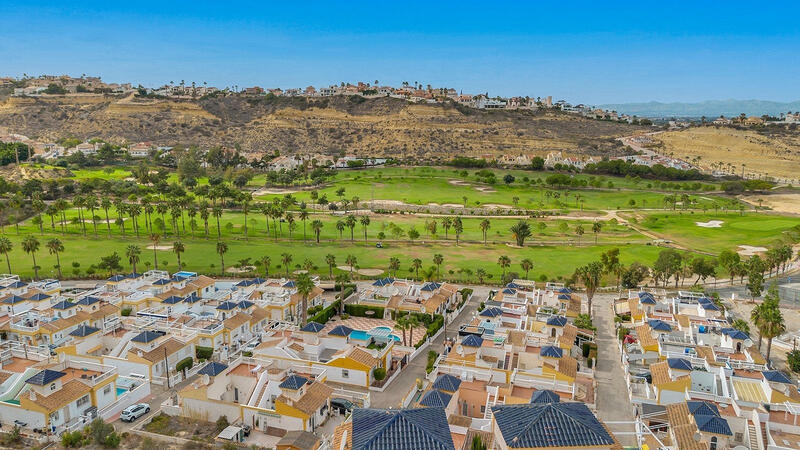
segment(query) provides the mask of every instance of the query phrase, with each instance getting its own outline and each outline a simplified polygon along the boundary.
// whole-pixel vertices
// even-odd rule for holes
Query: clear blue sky
[[[800,99],[800,2],[763,3],[726,1],[658,2],[507,2],[498,1],[406,2],[339,2],[335,5],[319,2],[178,2],[162,1],[90,2],[0,1],[0,75],[43,74],[94,74],[114,82],[131,81],[153,86],[182,79],[217,86],[300,87],[363,80],[398,85],[404,80],[498,95],[546,96],[591,104],[648,101],[696,101],[733,98],[791,101]]]

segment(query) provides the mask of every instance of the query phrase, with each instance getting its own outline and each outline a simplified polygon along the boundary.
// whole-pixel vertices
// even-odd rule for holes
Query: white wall
[[[110,357],[103,357],[103,364],[113,366],[118,369],[118,374],[122,376],[129,376],[133,373],[142,375],[148,378],[150,377],[149,366],[144,364],[129,361],[125,359]]]
[[[45,425],[45,414],[37,412],[25,410],[20,407],[2,402],[0,402],[0,421],[4,424],[13,423],[15,419],[28,424],[26,428],[43,428]]]

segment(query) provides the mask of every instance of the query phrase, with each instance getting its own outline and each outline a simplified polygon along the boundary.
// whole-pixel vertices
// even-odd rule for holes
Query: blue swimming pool
[[[352,339],[366,341],[373,337],[369,332],[361,330],[354,330],[348,335]],[[398,342],[402,339],[394,334],[389,334],[391,330],[389,327],[376,327],[381,329],[385,329],[386,333],[384,335],[388,334],[389,339],[390,338]],[[379,335],[375,337],[380,337]]]
[[[122,395],[128,391],[128,389],[126,388],[117,387],[116,389],[117,395],[118,397]]]

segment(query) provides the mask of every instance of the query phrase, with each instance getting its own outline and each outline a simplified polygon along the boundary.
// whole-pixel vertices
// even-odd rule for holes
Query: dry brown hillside
[[[239,145],[245,151],[315,152],[332,153],[344,151],[362,155],[386,156],[449,157],[456,155],[539,153],[560,149],[572,154],[615,155],[626,151],[613,138],[635,133],[645,128],[626,124],[585,119],[558,112],[502,111],[480,111],[453,105],[414,104],[391,98],[332,97],[319,99],[230,97],[183,101],[88,95],[70,95],[36,98],[7,98],[0,101],[0,127],[32,137],[53,140],[68,136],[84,138],[98,137],[117,143],[149,140],[158,144]]]

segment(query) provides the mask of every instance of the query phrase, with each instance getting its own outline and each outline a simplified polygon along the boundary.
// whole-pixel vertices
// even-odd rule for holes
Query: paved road
[[[634,432],[632,406],[629,399],[627,387],[624,380],[625,375],[623,371],[620,352],[618,347],[612,308],[613,302],[613,296],[607,295],[596,295],[593,301],[593,322],[597,329],[598,360],[595,370],[595,378],[597,383],[596,400],[598,417],[605,422],[632,422],[628,424],[607,424],[613,432]],[[618,435],[618,439],[624,445],[636,445],[634,435]]]
[[[160,413],[161,404],[169,397],[173,395],[196,379],[196,375],[179,383],[171,389],[153,384],[151,384],[151,395],[144,399],[143,403],[148,403],[151,411],[135,421],[130,423],[119,420],[119,415],[113,416],[111,421],[114,425],[117,431],[121,432],[128,431],[140,424],[149,422],[151,418]]]
[[[397,377],[384,392],[371,392],[371,406],[377,408],[396,408],[405,394],[409,391],[418,379],[423,379],[426,375],[427,356],[423,353],[405,367]],[[490,288],[485,287],[472,287],[474,291],[473,297],[463,310],[447,328],[447,336],[452,337],[456,336],[459,325],[468,321],[476,310],[479,303],[485,300]],[[441,353],[443,346],[445,333],[441,334],[428,349]]]

